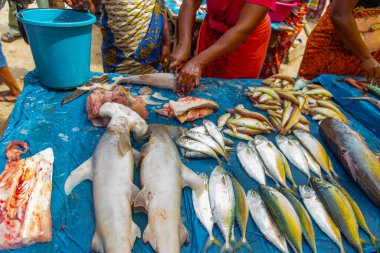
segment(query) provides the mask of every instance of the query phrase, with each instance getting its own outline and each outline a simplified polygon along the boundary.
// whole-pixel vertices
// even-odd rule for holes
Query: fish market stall
[[[350,113],[354,118],[360,122],[371,131],[380,139],[380,128],[379,124],[380,120],[380,89],[375,87],[372,88],[373,91],[369,90],[365,91],[365,86],[364,91],[359,88],[351,86],[346,82],[343,82],[345,78],[337,76],[331,75],[322,75],[314,80],[315,82],[320,83],[334,95],[334,99],[338,102],[345,111]],[[368,93],[364,96],[363,98],[363,93]],[[366,101],[364,101],[369,99],[373,101]],[[360,98],[360,100],[356,99]]]
[[[104,128],[94,127],[88,119],[85,105],[87,96],[86,94],[67,104],[61,106],[61,102],[70,92],[51,90],[41,85],[35,73],[31,72],[25,78],[25,87],[15,106],[4,134],[0,142],[0,156],[1,172],[6,161],[4,150],[11,141],[17,140],[29,143],[30,148],[25,155],[29,157],[51,146],[55,155],[53,172],[51,205],[52,227],[52,241],[47,243],[39,243],[26,247],[6,252],[33,252],[37,253],[50,252],[89,252],[95,229],[94,206],[91,181],[86,181],[76,186],[70,195],[66,195],[64,185],[71,172],[90,157],[104,132]],[[250,86],[261,86],[261,80],[236,80],[202,79],[200,86],[192,95],[196,97],[212,100],[218,103],[219,109],[206,118],[214,123],[227,109],[231,109],[240,104],[251,111],[259,111],[253,108],[248,96],[244,94]],[[362,192],[336,158],[318,133],[318,122],[310,120],[310,133],[323,144],[339,177],[339,181],[361,208],[369,228],[376,237],[380,237],[380,209]],[[187,187],[182,191],[181,210],[182,221],[189,233],[189,244],[182,246],[181,252],[202,252],[208,239],[208,233],[197,218],[193,206],[191,189]],[[250,190],[259,191],[259,184],[250,177],[240,164],[236,152],[232,152],[228,163],[223,160],[222,165],[240,184],[246,193]],[[248,219],[246,238],[254,252],[279,252],[272,244],[267,241],[251,218]],[[350,126],[362,136],[373,152],[380,152],[380,139],[348,113],[343,111],[349,122]],[[180,157],[186,166],[198,174],[203,172],[209,176],[218,164],[217,159],[188,160]],[[316,243],[318,252],[339,252],[338,246],[320,230],[313,220]],[[164,101],[154,100],[159,104],[147,106],[149,113],[147,123],[158,123],[172,125],[181,125],[175,118],[163,118],[154,111],[162,108]],[[291,165],[291,170],[295,183],[299,185],[308,185],[308,177]],[[136,239],[132,252],[154,252],[149,243],[144,244],[143,239]],[[133,213],[133,220],[143,232],[147,225],[147,216],[143,213]],[[159,90],[162,96],[174,100],[179,99],[171,90]],[[345,252],[355,252],[346,239],[342,237]],[[135,168],[134,183],[140,187],[140,170]],[[213,233],[220,242],[225,242],[218,228],[214,228]],[[233,231],[237,242],[241,239],[241,233],[236,224]],[[374,247],[370,244],[363,244],[364,252],[374,252]],[[131,94],[138,94],[141,85],[127,85],[132,87]],[[132,147],[140,151],[144,143],[132,141]],[[304,239],[302,243],[303,252],[313,252]],[[274,143],[278,133],[274,132],[265,136]],[[219,247],[211,246],[207,252],[220,252]],[[369,237],[361,230],[360,236],[369,242]],[[234,147],[236,151],[239,142],[246,141],[230,138],[235,141]],[[268,177],[266,185],[276,186]],[[198,126],[202,124],[202,119],[193,122]],[[192,124],[186,123],[181,126],[192,128]],[[111,78],[119,75],[109,74]],[[155,87],[150,89],[158,91]]]

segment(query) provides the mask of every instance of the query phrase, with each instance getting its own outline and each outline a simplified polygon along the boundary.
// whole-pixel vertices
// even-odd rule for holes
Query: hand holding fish
[[[176,83],[176,89],[178,93],[182,93],[187,94],[191,93],[199,84],[201,76],[202,69],[200,64],[196,61],[196,58],[193,58],[193,59],[187,62],[181,70],[177,78]]]
[[[380,63],[379,63],[372,57],[361,62],[364,69],[368,74],[367,81],[373,85],[378,86],[380,86]]]

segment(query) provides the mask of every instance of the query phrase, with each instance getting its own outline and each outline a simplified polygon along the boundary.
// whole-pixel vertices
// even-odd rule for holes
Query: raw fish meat
[[[13,249],[29,245],[38,242],[47,242],[51,240],[52,236],[52,223],[50,209],[52,186],[52,172],[54,159],[53,150],[49,148],[36,154],[32,157],[20,160],[20,155],[26,152],[28,148],[27,143],[16,141],[9,144],[6,150],[6,154],[8,161],[3,172],[0,176],[0,250]]]

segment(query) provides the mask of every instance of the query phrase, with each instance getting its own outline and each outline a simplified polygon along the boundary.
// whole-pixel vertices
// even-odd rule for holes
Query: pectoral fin
[[[181,245],[185,243],[189,243],[190,241],[188,232],[186,228],[182,222],[179,229],[179,232]]]
[[[157,239],[154,233],[153,229],[151,229],[151,225],[150,227],[149,223],[145,230],[143,234],[143,241],[144,243],[149,242],[152,248],[156,251],[157,251]]]
[[[131,201],[130,199],[131,203],[133,203],[137,196],[140,191],[140,190],[135,184],[131,183],[132,191]]]
[[[142,211],[147,212],[147,210],[149,202],[149,196],[150,192],[144,187],[135,197],[133,204],[134,208],[137,212]]]
[[[195,173],[190,169],[183,164],[181,166],[182,186],[184,187],[189,186],[196,194],[198,196],[202,193],[204,189],[204,185],[203,181],[201,177]]]
[[[136,238],[136,237],[141,238],[141,232],[138,226],[133,222],[132,223],[132,235],[130,239],[130,245],[133,246],[135,242]]]
[[[64,188],[67,195],[69,195],[74,188],[83,181],[86,180],[92,180],[93,174],[93,164],[92,157],[91,157],[83,163],[70,173],[70,174],[65,183],[65,184]]]
[[[93,239],[91,243],[91,248],[92,252],[101,253],[105,253],[104,247],[102,241],[101,242],[100,238],[98,234],[96,229],[95,232]]]
[[[125,134],[121,134],[119,140],[119,150],[121,154],[122,155],[124,156],[127,152],[131,150],[130,138],[129,135]]]

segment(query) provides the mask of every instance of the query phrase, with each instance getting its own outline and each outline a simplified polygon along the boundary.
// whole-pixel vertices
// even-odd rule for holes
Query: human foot
[[[15,36],[17,35],[12,35],[12,34],[8,32],[1,35],[1,41],[9,43],[14,41],[21,37],[21,35]]]
[[[4,91],[0,92],[0,102],[5,102],[14,103],[17,99],[18,95],[16,95],[12,93],[9,91]]]

